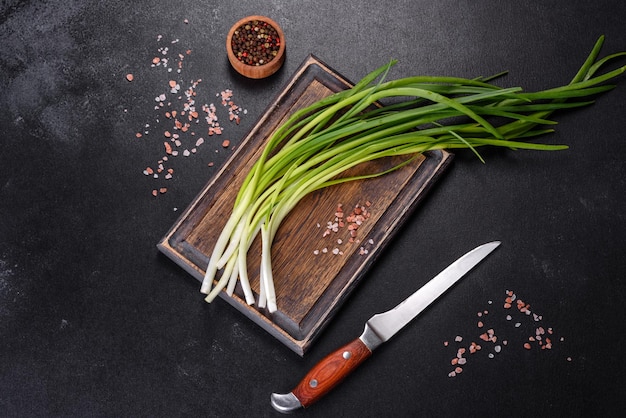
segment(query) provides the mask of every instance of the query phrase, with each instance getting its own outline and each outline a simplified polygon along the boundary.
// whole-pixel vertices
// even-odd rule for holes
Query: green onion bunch
[[[332,95],[296,112],[273,133],[240,188],[230,217],[215,244],[201,288],[209,303],[224,289],[231,296],[239,280],[248,304],[257,304],[271,313],[278,310],[272,272],[271,245],[281,223],[302,198],[313,191],[340,183],[383,175],[389,171],[364,174],[356,177],[341,177],[345,171],[364,162],[386,157],[406,156],[405,162],[391,169],[399,169],[421,153],[431,150],[469,148],[482,160],[476,148],[487,146],[534,150],[562,150],[568,146],[525,142],[526,139],[553,132],[551,126],[557,123],[548,118],[554,111],[585,106],[593,103],[591,97],[616,87],[605,83],[626,71],[626,65],[599,75],[600,68],[620,57],[626,56],[626,51],[597,59],[605,37],[600,37],[585,62],[568,85],[527,94],[520,87],[502,88],[490,83],[496,77],[472,79],[450,77],[420,76],[384,81],[395,60],[372,72],[351,88]],[[248,281],[247,262],[248,250],[260,232],[262,247],[259,297],[257,302]],[[391,104],[379,105],[387,101]]]

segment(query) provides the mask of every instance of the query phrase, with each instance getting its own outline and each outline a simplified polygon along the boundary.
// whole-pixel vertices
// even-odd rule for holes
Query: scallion
[[[352,88],[332,95],[296,112],[274,132],[240,188],[231,215],[214,246],[201,289],[210,303],[223,289],[231,296],[239,279],[247,302],[274,313],[277,309],[271,262],[272,243],[281,223],[303,197],[316,190],[336,184],[385,174],[373,173],[347,178],[340,176],[347,170],[365,162],[385,157],[406,156],[406,161],[393,169],[398,169],[419,154],[429,150],[469,148],[479,156],[477,148],[484,146],[496,146],[514,149],[545,150],[562,150],[568,146],[526,142],[525,139],[552,132],[549,126],[557,123],[547,118],[556,110],[585,106],[592,103],[589,97],[608,91],[615,86],[603,84],[626,71],[626,65],[601,75],[596,75],[600,68],[626,53],[613,54],[597,60],[605,37],[600,37],[583,65],[569,84],[556,88],[526,94],[521,88],[501,88],[491,83],[491,79],[470,79],[450,77],[411,77],[385,82],[385,76],[395,62],[391,62],[368,75]],[[247,253],[254,240],[260,233],[262,246],[259,297],[256,301],[247,277]],[[394,103],[377,106],[387,100]]]

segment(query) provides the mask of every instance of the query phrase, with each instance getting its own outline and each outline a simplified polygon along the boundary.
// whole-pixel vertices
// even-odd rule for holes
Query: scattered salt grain
[[[202,128],[200,110],[206,111],[206,123],[211,130],[210,134],[222,134],[224,130],[219,124],[217,110],[213,104],[197,104],[197,88],[201,80],[192,80],[187,83],[180,78],[170,76],[162,87],[162,91],[154,98],[155,104],[153,109],[159,113],[155,117],[156,124],[174,122],[173,126],[165,126],[161,132],[167,132],[166,137],[172,140],[172,146],[181,147],[181,155],[188,157],[198,152],[197,148],[206,141],[202,138],[197,138],[193,125]],[[157,46],[156,52],[150,59],[150,68],[167,70],[169,74],[175,69],[177,74],[182,74],[185,61],[192,53],[192,48],[187,47],[180,50],[178,44],[184,43],[179,39],[173,39],[167,45],[162,44],[163,35],[159,34],[156,36]],[[228,88],[217,94],[226,98],[224,105],[229,119],[239,124],[241,114],[248,113],[240,105],[234,102],[233,91]],[[148,133],[149,124],[146,123],[144,132],[135,132],[135,138],[141,138]],[[172,148],[171,152],[166,152],[166,156],[176,157],[179,153]],[[134,80],[134,74],[128,73],[124,77],[129,82]],[[173,175],[169,173],[165,179],[170,179]],[[155,191],[158,196],[160,189],[156,187]],[[179,109],[174,108],[180,103],[176,101],[181,101]],[[184,19],[184,23],[189,24],[188,19]],[[222,147],[230,146],[230,141],[226,144]],[[186,143],[192,138],[192,143]],[[154,178],[160,178],[155,173]],[[169,99],[166,92],[170,92]],[[214,163],[209,163],[210,167]]]
[[[541,351],[553,349],[552,337],[555,330],[551,327],[545,327],[538,323],[543,321],[543,317],[533,312],[532,317],[527,320],[537,323],[533,328],[532,335],[526,337],[525,341],[521,342],[522,347],[526,350],[531,350],[535,344]],[[508,340],[503,340],[497,344],[498,337],[494,328],[491,328],[479,335],[480,339],[486,343],[493,343],[493,349],[487,354],[488,358],[493,359],[498,354],[502,352],[503,346],[508,346]],[[501,306],[507,312],[514,307],[518,311],[526,316],[531,315],[530,305],[520,300],[514,292],[507,290],[507,295]],[[456,356],[451,359],[450,363],[456,367],[465,366],[468,358],[464,356],[466,347],[457,347]],[[470,355],[476,354],[480,350],[480,346],[473,341],[467,348]],[[488,310],[477,311],[477,316],[480,318],[488,314]],[[450,378],[458,375],[458,370],[456,369],[448,374]],[[514,323],[516,328],[523,330],[521,321]],[[512,314],[505,315],[506,321],[510,321],[514,318]],[[483,328],[486,324],[479,320],[477,323],[478,328]],[[454,340],[459,343],[464,339],[458,335]],[[444,341],[444,346],[448,347],[448,342]],[[571,357],[567,357],[566,360],[571,362]],[[560,341],[564,341],[564,337],[560,337]],[[487,303],[492,304],[492,300]]]

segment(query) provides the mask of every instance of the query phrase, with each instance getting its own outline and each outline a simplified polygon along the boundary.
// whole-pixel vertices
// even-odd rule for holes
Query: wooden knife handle
[[[308,407],[327,393],[344,379],[348,375],[354,370],[366,359],[371,356],[372,352],[359,338],[354,340],[328,355],[313,367],[300,382],[292,392],[300,402],[303,407]]]

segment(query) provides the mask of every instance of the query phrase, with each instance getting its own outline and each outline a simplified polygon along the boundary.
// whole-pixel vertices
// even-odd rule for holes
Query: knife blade
[[[302,407],[306,408],[326,394],[354,370],[365,360],[370,357],[374,350],[393,336],[416,317],[474,267],[500,245],[500,241],[494,241],[482,245],[470,251],[458,259],[414,293],[391,310],[372,316],[366,323],[363,333],[357,338],[326,356],[312,368],[292,391],[286,394],[271,393],[271,405],[279,412],[288,413]]]

